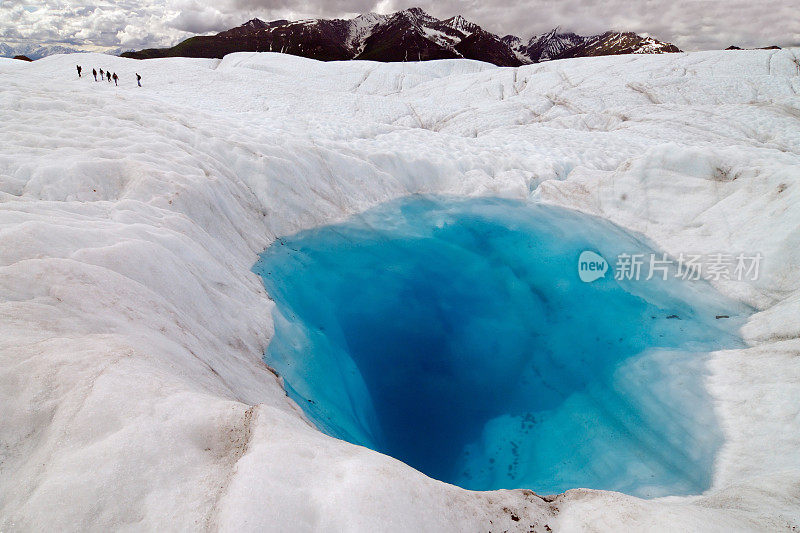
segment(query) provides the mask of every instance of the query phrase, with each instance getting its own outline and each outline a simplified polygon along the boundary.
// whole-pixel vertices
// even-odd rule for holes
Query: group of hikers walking
[[[110,71],[104,71],[101,67],[99,70],[99,74],[100,78],[98,79],[98,70],[93,67],[92,72],[95,81],[100,81],[106,80],[110,83],[112,80],[117,87],[119,78],[115,72],[113,73]],[[82,77],[82,67],[79,65],[76,66],[77,72],[79,77]],[[141,88],[141,76],[136,72],[137,85]]]

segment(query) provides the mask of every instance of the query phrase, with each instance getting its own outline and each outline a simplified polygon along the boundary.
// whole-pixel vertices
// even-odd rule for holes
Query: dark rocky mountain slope
[[[270,22],[254,19],[238,27],[210,36],[192,37],[171,48],[125,52],[122,56],[140,59],[167,57],[187,57],[220,58],[229,53],[242,51],[279,52],[326,61],[356,59],[383,61],[412,61],[453,58],[466,58],[489,62],[501,66],[512,66],[562,58],[617,54],[680,52],[674,45],[633,33],[607,32],[601,35],[587,37],[555,30],[533,37],[527,43],[512,35],[500,37],[459,16],[440,20],[416,7],[389,15],[367,14],[351,19],[324,19],[297,21],[278,20]]]

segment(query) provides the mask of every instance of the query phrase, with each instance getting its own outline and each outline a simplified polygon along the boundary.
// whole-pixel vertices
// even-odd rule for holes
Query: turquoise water
[[[274,242],[254,266],[277,305],[274,315],[275,333],[264,359],[284,377],[287,391],[323,432],[386,453],[437,479],[471,489],[528,488],[544,494],[579,487],[616,490],[644,497],[699,493],[710,485],[714,458],[723,439],[704,385],[706,353],[715,349],[742,346],[735,332],[747,310],[715,293],[708,285],[677,279],[616,281],[612,272],[588,284],[578,277],[578,258],[583,250],[595,251],[613,267],[619,253],[650,253],[654,250],[638,236],[602,220],[552,206],[506,200],[411,197],[382,205],[340,224],[309,230]]]

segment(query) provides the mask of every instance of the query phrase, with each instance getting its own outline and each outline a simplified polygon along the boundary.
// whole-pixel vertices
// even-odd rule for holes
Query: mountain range
[[[274,51],[326,61],[356,59],[382,61],[411,61],[456,58],[468,58],[492,63],[499,66],[513,66],[563,58],[620,54],[643,54],[681,52],[675,45],[630,32],[608,32],[598,35],[584,36],[562,31],[558,28],[525,41],[513,35],[498,36],[459,16],[439,20],[419,8],[412,8],[386,15],[368,13],[349,19],[318,19],[297,21],[279,20],[267,22],[255,18],[242,25],[211,36],[194,36],[171,48],[125,52],[121,56],[139,59],[170,57],[220,58],[229,53],[245,51]]]
[[[40,45],[36,44],[16,45],[10,45],[6,43],[0,43],[0,57],[6,57],[25,56],[34,60],[50,55],[59,54],[67,54],[81,51],[79,50],[59,45]]]
[[[74,53],[85,52],[85,50],[78,49],[61,45],[51,45],[29,44],[13,45],[6,43],[0,43],[0,57],[5,57],[12,58],[18,56],[24,56],[32,60],[40,59],[47,56],[59,54],[70,54]],[[103,53],[118,55],[123,52],[123,49],[116,49],[112,50],[108,50]]]

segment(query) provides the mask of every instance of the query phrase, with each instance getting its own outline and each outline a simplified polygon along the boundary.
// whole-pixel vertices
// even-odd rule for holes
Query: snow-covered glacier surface
[[[172,529],[373,531],[712,530],[790,530],[800,524],[800,131],[798,49],[575,59],[509,69],[463,60],[417,64],[323,63],[277,54],[236,54],[217,60],[169,59],[139,62],[102,55],[53,56],[31,63],[0,61],[0,530]],[[414,193],[503,198],[557,205],[593,215],[642,236],[665,253],[762,253],[764,260],[757,280],[713,282],[717,292],[754,310],[735,333],[746,345],[714,350],[691,372],[693,361],[677,361],[671,378],[704,397],[720,433],[706,486],[697,495],[642,499],[628,493],[579,488],[545,500],[526,490],[473,492],[433,479],[386,455],[333,438],[316,429],[262,358],[272,344],[280,311],[251,266],[277,239],[342,222]],[[117,71],[121,86],[75,77],[75,64]],[[143,76],[143,88],[135,87],[135,71]],[[675,422],[690,425],[694,413]]]
[[[508,200],[411,197],[379,206],[344,223],[310,230],[272,243],[255,267],[276,302],[275,333],[265,360],[284,377],[288,394],[329,434],[391,455],[429,475],[470,489],[529,488],[546,495],[578,487],[618,490],[645,497],[700,493],[710,486],[714,456],[722,440],[704,384],[704,352],[743,346],[733,335],[743,306],[718,296],[706,285],[681,281],[675,274],[626,279],[620,270],[590,282],[580,280],[577,267],[583,250],[596,250],[604,257],[656,254],[645,242],[605,221],[562,208]]]

